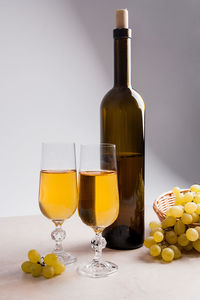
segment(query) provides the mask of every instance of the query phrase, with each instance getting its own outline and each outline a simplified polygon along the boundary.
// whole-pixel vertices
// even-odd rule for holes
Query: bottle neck
[[[114,86],[121,87],[131,87],[131,38],[114,38]]]

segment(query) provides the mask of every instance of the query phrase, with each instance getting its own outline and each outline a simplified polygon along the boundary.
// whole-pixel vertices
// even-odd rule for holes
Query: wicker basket
[[[172,191],[170,191],[161,195],[155,200],[153,204],[153,208],[161,222],[166,218],[166,212],[170,207],[174,205],[175,200],[175,196]],[[188,189],[183,189],[185,190],[181,190],[181,193],[185,193],[189,191]]]

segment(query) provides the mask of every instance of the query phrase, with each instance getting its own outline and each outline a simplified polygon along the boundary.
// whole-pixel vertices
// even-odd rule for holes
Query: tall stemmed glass
[[[79,215],[82,221],[93,229],[95,233],[95,237],[91,240],[91,247],[95,250],[95,255],[92,261],[78,268],[79,273],[91,277],[104,277],[118,270],[118,266],[113,263],[104,261],[102,257],[102,250],[106,245],[106,241],[102,236],[103,229],[112,224],[117,218],[119,210],[119,199],[118,190],[117,173],[116,152],[115,145],[109,144],[100,144],[96,145],[81,145],[80,156],[79,185],[78,189],[79,199],[78,207]]]
[[[51,234],[52,239],[57,243],[53,251],[64,264],[69,264],[75,262],[76,258],[70,254],[65,252],[63,248],[62,242],[65,238],[66,234],[62,227],[63,222],[71,217],[74,213],[77,207],[77,180],[76,169],[75,148],[75,144],[47,143],[42,144],[41,166],[40,179],[39,202],[40,209],[44,216],[52,220],[56,227],[54,231]]]

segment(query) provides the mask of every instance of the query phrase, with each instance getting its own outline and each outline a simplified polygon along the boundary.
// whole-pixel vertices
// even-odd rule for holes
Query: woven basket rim
[[[154,202],[159,199],[163,197],[168,195],[169,194],[173,194],[175,197],[175,193],[174,195],[173,190],[171,190],[169,191],[164,193],[158,196],[154,201]],[[180,189],[181,194],[183,192],[187,192],[190,190],[188,189]]]
[[[153,204],[153,208],[155,212],[160,220],[160,221],[164,220],[166,216],[165,211],[164,211],[161,209],[159,204],[161,201],[166,202],[166,206],[169,206],[169,203],[167,203],[167,198],[170,201],[174,201],[172,200],[176,197],[172,190],[169,191],[164,193],[160,195],[154,200]],[[181,189],[180,191],[181,193],[185,193],[189,191],[189,189]]]

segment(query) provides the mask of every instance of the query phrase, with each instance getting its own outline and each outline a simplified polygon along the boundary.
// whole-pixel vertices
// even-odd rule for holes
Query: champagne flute
[[[106,245],[106,241],[102,236],[102,231],[116,220],[119,212],[119,200],[117,176],[116,149],[115,145],[109,144],[100,144],[96,145],[82,145],[80,152],[80,165],[79,176],[78,197],[79,195],[78,209],[79,215],[82,221],[93,229],[95,233],[95,237],[91,240],[91,247],[95,250],[95,255],[92,261],[78,268],[78,273],[91,277],[105,277],[117,271],[118,267],[113,263],[104,261],[102,257],[102,251]]]
[[[69,264],[75,262],[76,258],[72,255],[64,251],[62,243],[66,236],[66,232],[63,230],[62,225],[64,221],[72,216],[76,210],[77,206],[77,178],[76,169],[75,148],[75,144],[47,143],[42,143],[41,167],[40,178],[39,201],[40,210],[44,216],[52,220],[56,227],[54,231],[51,234],[52,239],[55,240],[56,245],[53,251],[64,264]]]

